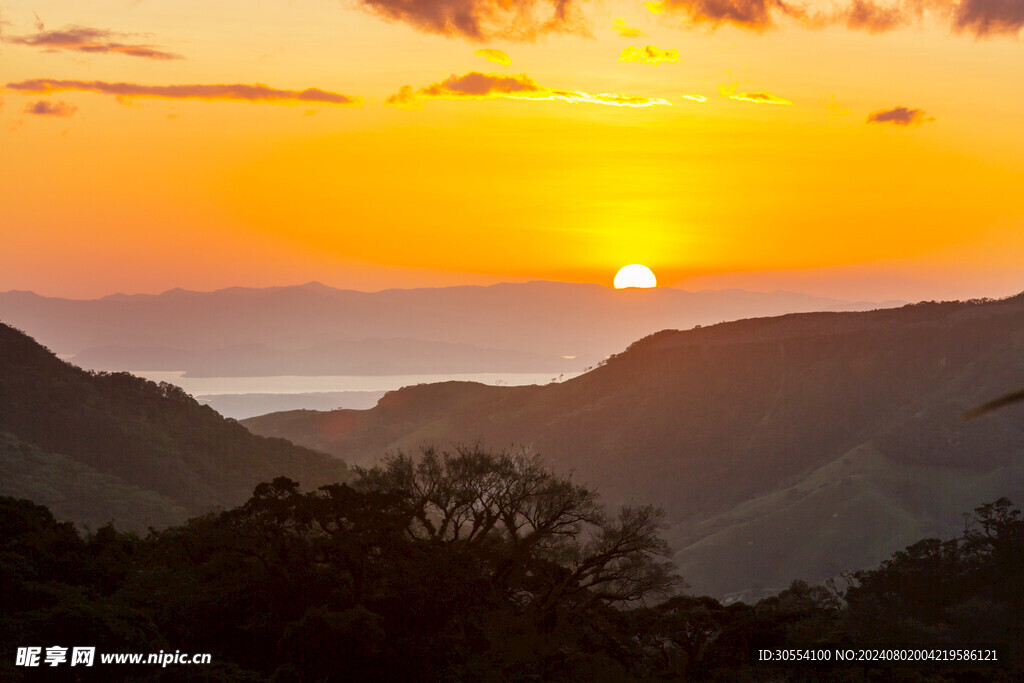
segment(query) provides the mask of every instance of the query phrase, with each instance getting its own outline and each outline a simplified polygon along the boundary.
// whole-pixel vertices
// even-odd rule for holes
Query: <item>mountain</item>
[[[399,375],[501,372],[499,373],[569,372],[574,364],[565,358],[518,351],[485,349],[470,345],[397,338],[353,341],[334,341],[296,350],[276,349],[263,344],[242,344],[207,350],[186,350],[163,347],[92,347],[75,354],[70,360],[80,366],[98,370],[118,370],[126,367],[149,370],[168,371],[187,369],[185,377],[245,377],[275,375],[304,376],[345,375]]]
[[[318,283],[258,289],[232,288],[207,293],[175,289],[158,295],[115,295],[95,300],[74,300],[44,297],[24,290],[0,293],[0,318],[18,327],[61,355],[75,355],[74,362],[99,369],[182,370],[197,376],[245,374],[251,376],[353,372],[372,374],[423,374],[454,366],[471,372],[568,372],[590,366],[642,336],[667,328],[683,328],[741,318],[804,311],[879,306],[782,292],[760,293],[737,290],[691,292],[677,289],[617,290],[593,284],[530,282],[492,285],[365,292],[333,289]]]
[[[112,520],[122,529],[174,524],[218,506],[235,506],[248,498],[256,484],[286,474],[310,488],[347,479],[345,462],[281,440],[255,436],[233,420],[227,420],[172,385],[151,383],[128,374],[90,374],[61,360],[23,333],[0,323],[0,494],[27,498],[50,507],[62,517],[96,527]]]
[[[963,529],[962,511],[1003,496],[1024,500],[1024,406],[1012,406],[968,422],[960,417],[965,410],[1024,385],[1024,295],[1007,300],[921,304],[859,313],[814,313],[745,320],[685,331],[663,331],[643,339],[578,378],[545,386],[497,387],[455,382],[411,387],[386,394],[374,409],[278,413],[242,421],[254,433],[283,437],[366,466],[390,449],[415,450],[420,444],[483,441],[493,447],[521,446],[542,454],[553,467],[599,489],[606,503],[655,503],[667,509],[675,556],[693,590],[722,596],[784,586],[794,578],[818,581],[842,570],[871,566],[922,536],[952,536]]]

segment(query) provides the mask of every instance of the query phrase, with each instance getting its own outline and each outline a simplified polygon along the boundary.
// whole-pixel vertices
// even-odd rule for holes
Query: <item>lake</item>
[[[330,410],[339,408],[366,409],[372,407],[385,392],[411,385],[452,381],[468,381],[500,386],[541,385],[573,378],[583,373],[576,372],[554,377],[549,373],[500,373],[355,376],[278,376],[256,377],[185,377],[184,372],[133,370],[132,374],[157,382],[165,382],[179,386],[202,403],[209,405],[226,417],[241,419],[278,411],[303,409]]]

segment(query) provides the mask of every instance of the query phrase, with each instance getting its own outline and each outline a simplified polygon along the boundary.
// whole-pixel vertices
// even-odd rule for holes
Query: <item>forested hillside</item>
[[[966,530],[951,540],[923,539],[880,564],[825,587],[792,581],[779,595],[743,605],[681,591],[659,535],[659,511],[643,505],[621,510],[602,506],[592,490],[546,471],[534,458],[469,448],[392,458],[346,484],[306,492],[286,477],[259,485],[245,505],[140,538],[105,527],[85,537],[30,501],[0,498],[0,650],[0,679],[16,682],[32,670],[12,665],[15,647],[89,644],[97,649],[96,667],[47,671],[85,681],[536,681],[850,681],[1021,681],[1024,659],[1021,642],[1024,530],[1019,511],[1006,500],[984,505],[968,516]],[[997,654],[999,661],[837,662],[759,663],[757,650],[860,651],[898,646],[912,652],[970,651]],[[209,665],[102,666],[101,655],[117,652],[211,654]]]
[[[1024,408],[1016,405],[971,421],[962,420],[962,412],[1024,384],[1024,296],[1000,301],[929,303],[863,313],[811,313],[741,321],[685,331],[665,331],[640,340],[593,371],[563,383],[529,387],[491,387],[462,382],[416,386],[387,394],[373,410],[279,413],[243,421],[253,432],[282,437],[338,455],[355,464],[371,464],[389,449],[478,440],[498,448],[516,444],[543,455],[552,466],[596,487],[609,502],[649,501],[667,509],[677,561],[697,589],[721,595],[762,587],[777,590],[793,577],[817,581],[844,569],[870,566],[919,537],[955,534],[962,524],[961,511],[1003,496],[1024,497]]]
[[[123,529],[175,523],[218,506],[232,506],[244,501],[257,483],[278,476],[293,476],[317,485],[345,481],[348,472],[343,461],[284,441],[255,436],[232,420],[227,420],[172,385],[153,383],[125,373],[91,374],[62,361],[21,332],[0,323],[0,479],[0,493],[22,496],[53,507],[63,518],[96,525],[113,520]]]

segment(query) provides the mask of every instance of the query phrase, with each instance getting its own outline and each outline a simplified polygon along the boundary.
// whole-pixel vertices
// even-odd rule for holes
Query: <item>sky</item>
[[[311,281],[360,290],[545,279],[609,284],[620,265],[642,262],[656,273],[660,285],[692,289],[785,289],[849,299],[931,299],[1002,296],[1024,291],[1024,134],[1023,0],[921,0],[785,3],[778,0],[246,0],[0,0],[0,291],[19,289],[72,298],[167,290],[296,284]]]

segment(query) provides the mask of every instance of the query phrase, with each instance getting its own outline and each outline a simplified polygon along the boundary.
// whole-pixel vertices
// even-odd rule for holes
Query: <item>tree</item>
[[[569,601],[583,608],[629,603],[667,594],[679,583],[679,577],[673,573],[669,547],[660,535],[664,514],[654,506],[625,507],[616,515],[607,515],[594,492],[544,468],[539,457],[505,452],[492,453],[476,445],[455,447],[451,452],[426,447],[418,461],[400,452],[385,459],[382,465],[360,472],[356,487],[406,494],[412,515],[406,531],[411,538],[450,548],[454,552],[474,551],[487,560],[493,585],[525,606],[545,612]]]

